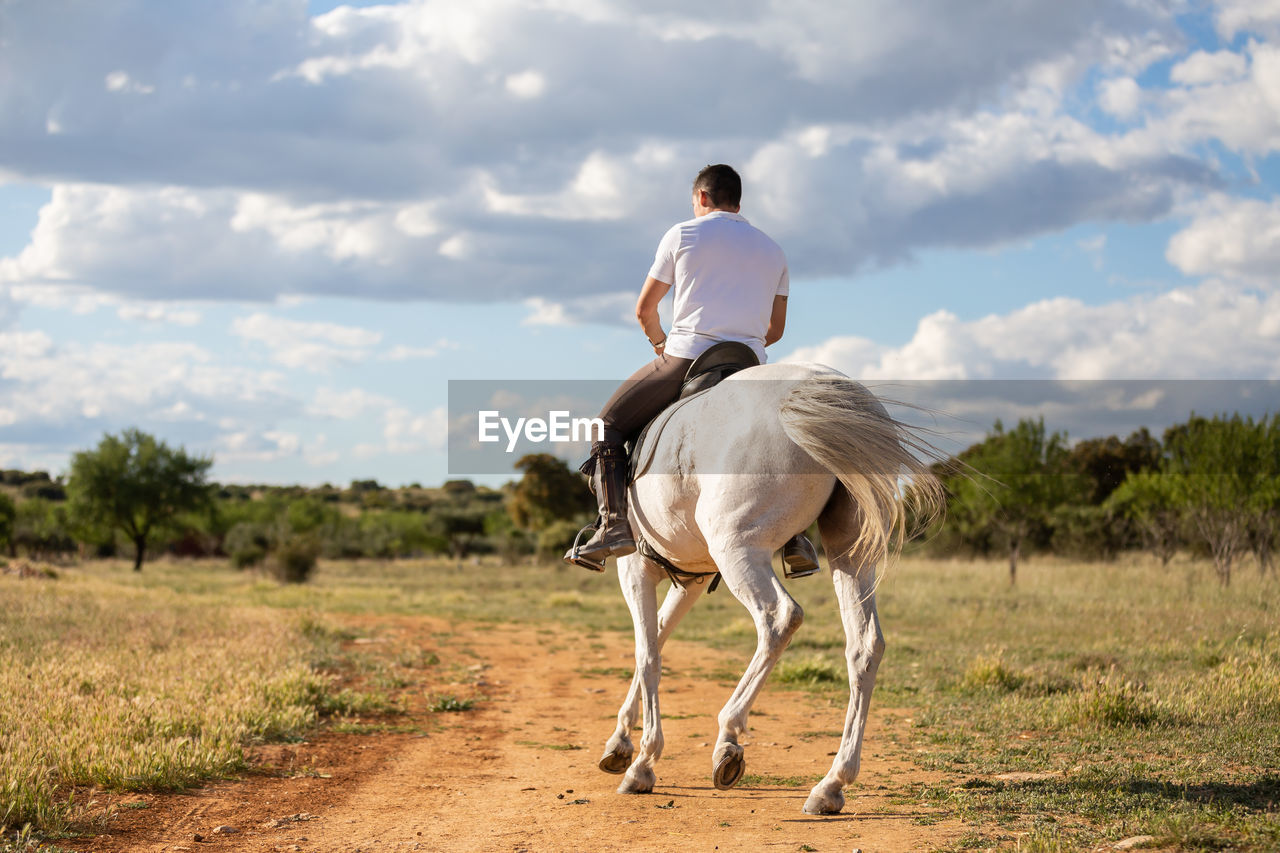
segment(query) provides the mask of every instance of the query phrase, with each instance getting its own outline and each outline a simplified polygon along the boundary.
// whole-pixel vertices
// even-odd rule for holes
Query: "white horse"
[[[831,369],[816,365],[776,364],[744,370],[669,414],[639,451],[638,475],[630,490],[630,522],[635,530],[682,571],[720,572],[725,586],[750,611],[758,636],[756,653],[718,718],[719,730],[713,754],[713,782],[718,789],[730,789],[742,776],[746,760],[738,738],[745,732],[748,712],[804,616],[773,571],[772,556],[787,539],[816,520],[828,558],[845,634],[850,697],[840,748],[827,775],[812,789],[803,807],[808,814],[837,814],[844,805],[843,788],[856,779],[871,693],[884,646],[874,598],[876,566],[902,541],[906,500],[916,501],[922,514],[931,517],[941,505],[941,488],[925,460],[935,455],[861,385]],[[667,572],[637,552],[618,560],[619,581],[635,624],[636,671],[599,765],[605,772],[626,774],[618,793],[650,793],[656,781],[654,766],[663,749],[658,693],[663,643],[707,586],[673,584],[659,612],[656,591]],[[638,753],[629,736],[643,702],[643,732]]]

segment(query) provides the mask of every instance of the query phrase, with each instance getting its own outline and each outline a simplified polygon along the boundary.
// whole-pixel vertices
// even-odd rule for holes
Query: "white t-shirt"
[[[739,214],[717,210],[671,227],[661,240],[648,276],[674,286],[674,308],[672,325],[664,352],[675,357],[694,358],[718,341],[737,341],[750,345],[763,363],[767,360],[764,342],[775,296],[789,293],[789,279],[785,257],[779,245]]]

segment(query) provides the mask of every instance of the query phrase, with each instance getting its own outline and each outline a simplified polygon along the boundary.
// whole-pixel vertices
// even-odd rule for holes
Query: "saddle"
[[[678,399],[682,399],[712,387],[732,374],[749,367],[758,366],[760,362],[754,351],[746,344],[734,341],[724,341],[714,345],[697,357],[687,371]]]

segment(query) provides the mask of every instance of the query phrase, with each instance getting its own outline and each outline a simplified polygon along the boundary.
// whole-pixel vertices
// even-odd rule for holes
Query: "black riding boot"
[[[598,527],[589,541],[572,548],[566,553],[564,560],[595,571],[603,571],[605,559],[610,556],[619,557],[634,553],[636,547],[627,516],[627,456],[624,446],[617,442],[596,442],[592,445],[591,483],[598,500],[599,512]]]
[[[785,576],[789,578],[805,577],[818,571],[820,567],[816,550],[814,546],[803,532],[794,536],[783,545],[782,554]]]

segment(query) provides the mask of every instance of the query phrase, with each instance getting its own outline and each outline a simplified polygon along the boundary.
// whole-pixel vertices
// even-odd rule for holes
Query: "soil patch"
[[[938,779],[893,755],[888,736],[905,716],[872,707],[860,783],[849,790],[844,814],[817,818],[800,812],[809,788],[828,770],[843,724],[844,706],[819,696],[769,685],[751,716],[751,735],[746,739],[747,777],[732,791],[716,791],[710,780],[717,714],[733,685],[710,674],[741,670],[747,661],[705,647],[672,641],[665,652],[662,703],[665,746],[653,795],[623,796],[614,792],[622,777],[603,774],[595,765],[625,693],[634,657],[629,635],[602,634],[588,638],[532,625],[474,625],[424,618],[365,617],[345,620],[382,654],[430,648],[442,659],[431,686],[414,688],[408,716],[380,719],[385,730],[361,734],[321,732],[305,743],[263,747],[252,758],[262,771],[186,793],[126,796],[100,836],[57,842],[62,849],[95,853],[134,851],[382,851],[737,850],[896,851],[937,848],[955,841],[967,828],[917,806],[896,803],[889,789]],[[468,711],[441,710],[441,696],[482,697]]]

